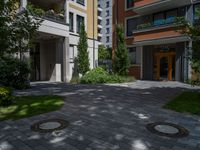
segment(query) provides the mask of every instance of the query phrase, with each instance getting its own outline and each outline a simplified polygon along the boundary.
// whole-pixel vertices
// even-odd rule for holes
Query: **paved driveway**
[[[197,90],[197,88],[192,88],[190,86],[175,82],[161,82],[137,81],[136,83],[115,85],[70,85],[62,83],[32,83],[32,89],[24,91],[19,91],[15,93],[19,95],[36,94],[53,94],[60,95],[65,97],[65,105],[61,110],[33,117],[12,122],[10,121],[0,122],[0,150],[48,150],[46,149],[55,150],[131,150],[200,150],[200,117],[187,114],[183,114],[161,108],[163,105],[171,99],[183,91],[188,90]],[[177,139],[158,136],[151,133],[145,128],[146,124],[159,121],[164,121],[178,124],[186,128],[190,131],[190,135],[188,137]],[[70,123],[69,127],[61,131],[59,136],[51,133],[45,134],[40,134],[30,130],[30,125],[40,120],[49,118],[61,118],[69,121]]]

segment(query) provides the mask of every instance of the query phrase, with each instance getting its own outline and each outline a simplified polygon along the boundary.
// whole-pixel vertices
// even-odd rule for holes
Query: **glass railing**
[[[63,12],[57,13],[52,9],[47,11],[46,11],[39,7],[31,4],[29,4],[27,5],[27,9],[31,14],[32,15],[37,16],[43,18],[43,19],[55,22],[65,24],[65,17]]]
[[[172,17],[167,19],[162,19],[151,22],[146,23],[137,25],[135,29],[132,31],[135,32],[142,30],[146,30],[154,28],[158,28],[172,25],[176,23],[177,18],[185,18],[183,17],[178,17],[174,18],[176,17]]]

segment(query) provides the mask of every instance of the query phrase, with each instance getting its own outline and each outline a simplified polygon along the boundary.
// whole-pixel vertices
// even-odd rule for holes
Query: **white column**
[[[192,60],[188,59],[188,79],[191,79],[192,75],[192,72],[191,61]],[[189,55],[193,55],[192,54],[192,39],[191,41],[190,39],[189,43],[188,47],[189,45],[189,49],[188,52],[189,50]],[[191,57],[193,56],[189,56]]]
[[[140,71],[140,79],[144,78],[143,77],[143,47],[140,48],[141,52],[141,60],[140,65],[141,63],[140,68],[141,68]]]
[[[20,6],[21,10],[22,8],[26,8],[27,4],[27,0],[20,0]]]
[[[69,50],[69,38],[67,37],[64,38],[63,51],[63,78],[64,82],[69,82],[71,79],[70,69],[70,65]]]
[[[69,0],[65,0],[64,9],[65,20],[68,25],[69,22]]]

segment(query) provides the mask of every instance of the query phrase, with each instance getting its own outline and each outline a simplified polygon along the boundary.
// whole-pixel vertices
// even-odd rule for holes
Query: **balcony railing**
[[[27,6],[27,10],[29,10],[32,15],[40,17],[44,19],[45,20],[47,20],[63,24],[67,24],[65,22],[65,17],[63,12],[57,13],[52,9],[47,11],[46,11],[39,7],[31,4],[29,3]]]
[[[160,20],[152,22],[150,22],[142,24],[137,25],[136,29],[133,30],[133,33],[137,33],[146,31],[150,30],[154,30],[168,27],[174,26],[178,23],[176,23],[178,18],[179,19],[183,19],[185,17],[179,17],[175,18],[172,18]]]
[[[142,15],[152,13],[163,10],[171,9],[184,6],[191,4],[192,4],[192,1],[190,0],[155,0],[157,1],[153,1],[153,2],[142,5],[137,5],[136,2],[134,8],[133,6],[133,11],[137,13]]]

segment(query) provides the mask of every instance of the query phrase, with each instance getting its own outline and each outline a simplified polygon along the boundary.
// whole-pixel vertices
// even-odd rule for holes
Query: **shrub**
[[[7,89],[9,88],[0,87],[0,106],[10,106],[8,105],[12,104],[13,98],[11,91],[12,90]]]
[[[134,78],[132,77],[126,77],[126,76],[124,77],[116,75],[112,75],[110,74],[102,68],[100,67],[98,67],[90,71],[81,78],[81,83],[86,84],[91,84],[108,83],[118,83],[127,82],[134,81]]]
[[[90,71],[81,78],[81,83],[88,83],[86,84],[90,83],[94,83],[92,84],[99,83],[105,83],[107,82],[109,77],[109,73],[106,72],[103,68],[99,67],[96,68]]]
[[[19,59],[8,57],[10,58],[0,58],[0,84],[18,89],[24,89],[29,87],[29,77],[30,69],[28,63],[24,61],[20,61]]]

